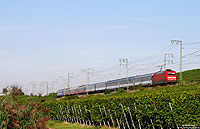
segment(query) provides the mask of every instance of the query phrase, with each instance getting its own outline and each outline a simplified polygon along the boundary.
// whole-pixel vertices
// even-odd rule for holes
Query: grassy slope
[[[44,102],[51,102],[56,100],[56,97],[52,96],[33,96],[24,95],[20,96],[17,96],[18,100],[18,102],[22,103],[29,102],[35,102],[39,103]]]
[[[47,126],[48,128],[59,129],[94,129],[94,128],[86,126],[81,126],[83,125],[77,124],[66,123],[59,121],[48,121]]]
[[[200,82],[200,69],[194,69],[192,70],[188,70],[183,72],[182,77],[183,75],[183,82],[187,83],[194,82]],[[177,75],[179,81],[179,72]]]
[[[58,121],[48,121],[47,126],[48,128],[55,129],[99,129],[100,127],[96,127],[83,125],[71,123],[69,123]],[[106,127],[101,127],[101,128],[102,129],[110,129]],[[112,129],[114,129],[113,127]]]

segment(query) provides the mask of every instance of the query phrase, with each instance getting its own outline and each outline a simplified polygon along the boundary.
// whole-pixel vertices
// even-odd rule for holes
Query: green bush
[[[47,113],[49,112],[49,109],[40,104],[35,102],[31,102],[27,101],[22,103],[17,99],[20,98],[24,98],[28,97],[26,96],[21,95],[21,91],[19,90],[15,87],[15,88],[11,90],[15,92],[13,92],[0,98],[0,128],[4,129],[11,128],[35,128],[41,128],[45,129],[46,127],[46,122],[50,119],[47,117]]]
[[[143,91],[145,88],[140,85],[136,87],[138,88],[136,89],[140,89],[138,90]]]
[[[69,96],[65,96],[60,99],[61,100],[69,100],[76,99],[80,98],[76,95],[73,95]]]
[[[48,97],[49,96],[56,98],[57,97],[57,93],[49,93]]]
[[[106,89],[104,93],[106,95],[110,94],[111,92],[111,90],[110,89]]]
[[[125,92],[124,88],[119,88],[118,90],[117,88],[117,93],[120,94],[125,93]]]

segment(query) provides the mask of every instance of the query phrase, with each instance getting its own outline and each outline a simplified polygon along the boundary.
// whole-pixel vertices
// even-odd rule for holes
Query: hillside
[[[188,83],[200,82],[200,69],[194,69],[192,70],[188,70],[183,72],[182,74],[183,78],[183,82]],[[177,73],[178,80],[179,82],[179,73]]]

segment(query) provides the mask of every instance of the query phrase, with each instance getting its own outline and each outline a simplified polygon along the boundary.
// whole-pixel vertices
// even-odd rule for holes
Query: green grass
[[[192,69],[194,70],[190,70],[184,71],[182,74],[184,84],[185,83],[191,83],[196,82],[200,82],[200,69]],[[177,76],[179,82],[179,73],[177,73]]]
[[[50,96],[33,96],[23,95],[19,95],[18,97],[17,95],[18,102],[22,103],[31,102],[38,102],[36,103],[49,102],[56,101],[56,97]]]
[[[68,123],[60,121],[48,121],[47,123],[47,127],[53,129],[101,129],[99,128],[104,129],[108,129],[110,128],[104,127],[96,127],[83,125],[75,123]]]

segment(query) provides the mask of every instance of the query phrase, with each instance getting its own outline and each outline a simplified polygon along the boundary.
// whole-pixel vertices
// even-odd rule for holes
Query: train
[[[166,70],[153,73],[151,73],[140,75],[132,76],[127,78],[123,78],[102,82],[91,84],[78,86],[77,88],[69,88],[61,89],[57,91],[57,97],[68,96],[72,95],[91,94],[103,92],[108,89],[111,90],[115,90],[119,88],[125,88],[133,86],[150,86],[159,85],[176,84],[177,82],[177,78],[176,71],[170,69],[166,69]]]

